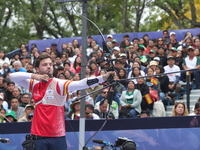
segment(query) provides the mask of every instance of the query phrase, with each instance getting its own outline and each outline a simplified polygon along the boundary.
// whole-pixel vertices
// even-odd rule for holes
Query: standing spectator
[[[170,43],[169,34],[170,33],[166,30],[163,31],[164,44],[167,45]]]
[[[110,34],[111,35],[107,35],[107,40],[108,42],[112,42],[113,38],[114,37]]]
[[[170,43],[168,44],[172,44],[172,46],[177,48],[179,45],[179,44],[176,38],[176,33],[174,32],[170,32]]]
[[[61,57],[61,53],[59,52],[57,48],[57,44],[56,43],[52,43],[51,46],[51,50],[56,52],[57,56]]]
[[[172,116],[188,116],[188,111],[186,107],[185,103],[181,102],[176,102],[172,111]]]
[[[34,107],[32,105],[28,104],[27,106],[26,104],[25,111],[25,112],[22,118],[18,119],[18,122],[27,122],[32,121],[34,111]]]
[[[129,114],[131,118],[135,118],[139,113],[140,115],[141,110],[141,106],[142,98],[141,92],[139,90],[135,89],[135,85],[133,81],[128,81],[128,88],[127,90],[122,92],[122,94],[120,98],[120,103],[122,107],[122,110],[120,112],[120,116],[126,115],[127,116]]]
[[[24,113],[24,108],[19,106],[19,99],[15,97],[14,96],[11,100],[11,110],[15,112],[17,120],[18,119],[20,118],[23,117]]]

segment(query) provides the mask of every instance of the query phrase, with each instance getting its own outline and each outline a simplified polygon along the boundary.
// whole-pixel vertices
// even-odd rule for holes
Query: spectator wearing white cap
[[[114,59],[120,56],[119,53],[120,55],[120,48],[116,46],[117,47],[114,47],[112,51],[113,51],[113,55],[112,53],[111,59]]]
[[[108,36],[107,34],[107,40],[108,42],[112,42],[113,41],[113,37],[110,33]]]
[[[179,44],[176,38],[176,33],[174,32],[170,32],[170,43],[168,44],[172,44],[172,46],[177,48],[179,45]]]

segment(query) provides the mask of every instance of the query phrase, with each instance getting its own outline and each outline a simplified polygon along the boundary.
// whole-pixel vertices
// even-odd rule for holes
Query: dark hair
[[[162,65],[158,65],[157,68],[159,68],[160,72],[160,73],[164,73],[165,71],[163,66]]]
[[[144,51],[144,48],[143,47],[139,47],[137,51],[141,50]]]
[[[39,56],[35,59],[34,63],[34,67],[37,68],[39,67],[40,63],[43,59],[48,59],[49,57],[52,61],[53,63],[52,57],[51,59],[50,55],[46,54],[43,54]]]
[[[168,30],[163,30],[163,33],[166,32],[169,34]]]
[[[100,101],[99,107],[100,106],[101,106],[106,102],[108,102],[108,100],[104,98]]]
[[[8,80],[7,85],[14,84],[15,86],[15,83],[11,81],[9,81]]]
[[[138,67],[133,67],[132,70],[132,77],[136,77],[134,73],[134,71],[136,68],[139,69],[139,75],[141,75],[140,68]]]
[[[195,104],[195,108],[193,109],[197,109],[200,108],[200,102],[198,102]]]
[[[85,110],[88,108],[89,109],[93,111],[94,111],[94,106],[91,104],[85,104]]]
[[[78,63],[76,61],[79,57],[81,60],[81,57],[77,56],[74,61],[74,62],[73,66],[75,70],[78,65]],[[79,63],[79,67],[80,65],[81,67],[81,63]]]
[[[79,43],[78,39],[74,39],[73,38],[72,44],[74,48],[80,48],[78,47],[80,47]],[[74,42],[76,40],[78,41],[78,43],[76,47],[75,47]]]
[[[28,93],[24,93],[23,92],[22,97],[25,95],[28,95],[31,99],[31,95]]]
[[[5,60],[6,56],[5,52],[2,50],[0,50],[0,52],[4,53],[4,55],[2,59],[3,60]]]
[[[16,97],[11,97],[10,101],[14,100],[12,99],[17,99],[18,103],[19,101],[20,100]]]
[[[117,71],[117,76],[118,74],[119,79],[126,79],[127,77],[127,73],[125,69],[124,68],[120,68],[118,72]],[[124,72],[124,76],[120,76],[119,74],[120,70],[123,70]]]

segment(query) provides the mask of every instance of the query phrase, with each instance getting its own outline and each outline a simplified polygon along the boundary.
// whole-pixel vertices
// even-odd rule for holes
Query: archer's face
[[[49,58],[41,60],[38,68],[36,68],[36,71],[40,74],[47,74],[52,76],[53,74],[53,63],[51,59]]]

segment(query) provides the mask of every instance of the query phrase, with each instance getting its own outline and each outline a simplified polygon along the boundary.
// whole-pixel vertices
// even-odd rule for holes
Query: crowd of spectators
[[[165,116],[166,107],[164,106],[170,102],[174,107],[171,116],[187,116],[188,112],[185,104],[181,102],[176,102],[174,98],[174,92],[180,99],[184,96],[181,90],[181,83],[186,82],[186,73],[178,71],[197,68],[197,70],[189,71],[192,83],[194,84],[196,89],[200,89],[200,73],[198,69],[200,69],[200,35],[193,36],[190,32],[186,32],[183,40],[177,41],[175,32],[169,32],[165,30],[162,37],[155,39],[149,39],[149,36],[146,34],[138,40],[138,38],[130,39],[128,35],[123,35],[123,41],[117,41],[112,35],[108,35],[106,40],[109,52],[104,54],[104,51],[90,35],[87,40],[87,47],[86,52],[87,56],[86,77],[90,77],[102,75],[111,70],[115,72],[112,80],[120,80],[114,89],[110,88],[102,88],[110,84],[110,81],[85,89],[86,94],[98,90],[99,91],[89,95],[85,99],[86,104],[85,109],[85,115],[86,119],[103,119],[107,117],[110,119],[124,118],[147,117],[153,116],[158,117]],[[24,72],[35,73],[34,66],[34,61],[38,56],[46,53],[50,55],[54,61],[54,69],[55,67],[54,77],[64,80],[78,81],[81,77],[82,47],[77,39],[73,39],[72,43],[63,43],[61,47],[62,51],[58,51],[57,43],[53,43],[44,50],[39,50],[36,44],[32,44],[30,53],[25,44],[21,44],[19,50],[13,54],[13,57],[9,59],[6,55],[4,51],[0,50],[0,122],[22,122],[31,121],[34,111],[35,104],[30,91],[16,84],[9,79],[9,74],[16,72]],[[80,100],[76,99],[81,96],[79,90],[68,95],[65,105],[65,115],[66,119],[80,119]],[[199,99],[193,110],[193,115],[198,115],[200,111]],[[109,93],[115,93],[111,100]],[[164,75],[162,73],[169,73]],[[108,114],[109,105],[110,109]]]

